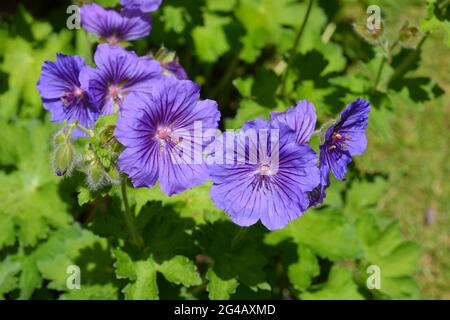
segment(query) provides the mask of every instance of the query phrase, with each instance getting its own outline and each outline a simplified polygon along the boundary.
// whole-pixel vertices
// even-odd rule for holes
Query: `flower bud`
[[[401,44],[404,48],[411,49],[415,49],[419,43],[421,39],[421,35],[417,27],[409,27],[407,22],[405,24],[400,31],[400,34],[399,39]]]
[[[360,36],[366,41],[369,43],[374,44],[380,39],[383,34],[384,30],[384,25],[382,21],[380,22],[380,26],[378,29],[374,28],[369,28],[367,23],[368,22],[365,21],[361,22],[355,22],[353,25],[355,32]]]
[[[104,169],[100,162],[94,160],[90,162],[87,172],[87,181],[90,189],[95,190],[99,189],[105,182],[105,176]]]
[[[118,168],[115,166],[111,166],[107,172],[108,177],[109,179],[112,184],[116,184],[120,182],[120,176]]]
[[[56,146],[54,153],[53,162],[53,166],[55,173],[59,176],[66,175],[64,174],[70,173],[73,168],[74,161],[75,157],[75,149],[68,138],[64,142]]]
[[[64,130],[59,130],[55,135],[53,141],[55,146],[59,146],[60,144],[64,143],[67,138],[67,133],[64,132]]]

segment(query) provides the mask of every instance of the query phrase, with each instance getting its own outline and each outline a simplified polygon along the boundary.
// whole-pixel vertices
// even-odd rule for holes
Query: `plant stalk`
[[[88,129],[87,128],[83,126],[78,123],[76,124],[76,128],[80,129],[82,131],[88,135],[88,136],[92,137],[93,135],[93,134],[92,130]]]
[[[377,89],[379,82],[381,78],[382,71],[386,62],[386,57],[383,57],[383,58],[380,64],[377,72],[376,79],[375,79],[372,92],[375,92]]]
[[[144,248],[144,242],[142,236],[139,231],[137,227],[136,220],[134,215],[131,211],[129,205],[127,193],[127,178],[123,178],[121,184],[121,188],[122,198],[124,206],[124,210],[122,211],[125,222],[129,233],[133,243],[134,244],[141,249]]]
[[[287,80],[291,66],[292,66],[293,60],[297,50],[301,37],[303,33],[311,11],[314,0],[309,0],[308,6],[302,23],[298,31],[292,48],[289,57],[287,65],[282,76],[281,90],[280,93],[282,97],[286,99],[286,88]]]

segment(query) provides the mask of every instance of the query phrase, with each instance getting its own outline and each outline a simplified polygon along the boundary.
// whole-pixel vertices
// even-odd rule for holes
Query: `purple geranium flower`
[[[151,94],[134,93],[126,97],[116,127],[115,136],[125,147],[118,160],[120,170],[126,173],[131,179],[134,186],[139,187],[143,186],[150,187],[154,185],[159,177],[160,188],[167,194],[171,195],[205,182],[209,177],[208,168],[203,159],[203,151],[206,146],[205,137],[210,139],[215,136],[220,116],[216,102],[211,100],[199,101],[200,87],[194,83],[186,80],[182,81],[171,77],[166,77],[155,86]]]
[[[86,66],[81,72],[85,78],[89,79],[86,84],[85,90],[89,90],[93,100],[100,109],[102,114],[112,114],[115,110],[114,105],[121,106],[123,100],[126,95],[132,92],[139,92],[150,93],[153,85],[162,77],[163,70],[157,61],[145,58],[140,58],[133,52],[129,52],[119,46],[111,46],[107,44],[101,44],[97,46],[94,58],[97,68],[94,68]]]
[[[139,10],[143,12],[152,12],[157,10],[161,4],[163,0],[121,0],[121,4],[128,9],[133,10]]]
[[[306,193],[311,190],[319,184],[319,170],[317,166],[317,155],[309,146],[296,143],[296,133],[282,123],[272,124],[260,118],[245,124],[239,133],[226,132],[215,143],[214,150],[208,159],[215,162],[210,167],[210,174],[214,184],[211,189],[210,194],[215,205],[227,212],[235,223],[242,226],[250,226],[259,220],[270,230],[282,228],[305,211],[309,203]]]
[[[82,89],[82,85],[85,80],[80,74],[80,70],[85,66],[85,61],[80,56],[69,56],[57,53],[55,62],[49,61],[45,61],[42,67],[42,71],[38,81],[37,86],[43,102],[44,108],[51,112],[51,121],[61,122],[66,120],[70,123],[77,121],[82,125],[88,127],[92,127],[99,115],[99,110],[91,103],[87,92]],[[81,135],[81,131],[76,130],[74,133],[75,136]]]
[[[368,123],[368,115],[370,111],[370,105],[368,101],[359,99],[349,104],[342,112],[338,121],[327,129],[325,135],[323,144],[320,145],[320,170],[322,174],[322,183],[327,184],[328,176],[331,168],[336,178],[340,180],[345,180],[344,178],[348,165],[352,160],[352,156],[361,155],[365,150],[367,145],[367,141],[365,133]]]
[[[151,30],[151,18],[150,16],[139,11],[122,10],[120,13],[112,9],[105,9],[97,4],[95,3],[82,6],[80,10],[82,26],[89,32],[101,37],[111,44],[116,44],[120,41],[126,41],[138,39],[147,36]]]

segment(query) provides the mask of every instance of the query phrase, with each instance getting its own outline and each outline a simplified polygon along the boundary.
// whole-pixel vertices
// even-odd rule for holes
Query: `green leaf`
[[[52,33],[45,37],[45,41],[43,47],[35,49],[30,42],[18,37],[13,37],[7,38],[4,44],[3,58],[0,66],[0,70],[8,74],[8,90],[4,93],[0,95],[0,119],[10,119],[17,115],[24,117],[38,117],[43,111],[41,98],[36,88],[36,84],[41,71],[42,64],[46,60],[55,60],[55,52],[67,52],[73,33],[63,29],[59,34]],[[24,74],[30,75],[24,78]]]
[[[450,20],[440,19],[435,15],[437,3],[434,1],[429,1],[427,9],[427,18],[422,20],[420,23],[420,30],[423,32],[429,32],[442,31],[446,45],[450,48]]]
[[[46,22],[36,21],[31,25],[31,29],[33,36],[36,40],[41,41],[48,37],[52,31],[52,27],[50,23]]]
[[[241,0],[235,11],[236,18],[245,27],[246,33],[240,40],[244,47],[240,53],[240,58],[249,63],[254,62],[259,56],[264,47],[271,44],[278,44],[284,34],[283,25],[299,27],[300,21],[296,13],[301,12],[301,6],[291,0]]]
[[[275,244],[286,238],[292,238],[297,243],[307,245],[319,255],[334,260],[339,260],[359,257],[362,253],[362,249],[361,244],[358,240],[355,227],[343,216],[337,212],[321,210],[323,211],[311,211],[304,215],[296,219],[283,229],[272,232],[266,236],[266,243],[271,244]]]
[[[267,259],[262,248],[260,236],[254,231],[240,228],[228,221],[216,221],[215,223],[202,225],[197,234],[199,245],[203,248],[205,255],[209,257],[214,263],[214,272],[221,279],[226,280],[237,278],[240,283],[244,284],[253,291],[264,290],[269,289],[265,267],[267,263]]]
[[[352,273],[348,270],[343,267],[337,266],[333,266],[328,277],[327,282],[323,285],[316,291],[309,291],[300,293],[300,298],[307,300],[329,300],[333,299],[344,300],[359,300],[363,298],[359,292],[356,284],[353,280]]]
[[[238,276],[240,281],[248,286],[255,291],[259,289],[267,289],[267,283],[263,280],[267,277],[262,267],[267,263],[267,259],[261,252],[256,244],[248,244],[237,250],[232,252],[231,265],[234,271]],[[269,288],[270,291],[270,285]]]
[[[181,284],[188,287],[190,286],[199,285],[202,283],[200,276],[196,270],[196,267],[194,263],[186,257],[178,255],[167,261],[165,261],[159,266],[158,271],[162,273],[167,280],[176,284]]]
[[[204,13],[204,26],[198,26],[193,29],[192,34],[196,51],[200,59],[205,62],[214,62],[221,56],[227,52],[230,48],[223,27],[231,22],[231,19],[227,17],[223,17],[207,13]]]
[[[117,259],[114,265],[116,272],[117,279],[127,279],[131,282],[125,286],[122,291],[125,295],[125,299],[130,300],[153,300],[158,299],[158,288],[156,280],[157,272],[157,265],[151,256],[146,260],[132,261],[128,254],[120,249],[113,250],[113,256]]]
[[[234,119],[226,119],[226,127],[229,129],[238,129],[247,121],[257,118],[269,119],[270,111],[275,111],[264,107],[260,105],[256,102],[252,100],[245,99],[241,101],[240,106],[236,115]]]
[[[3,202],[0,208],[0,229],[3,233],[0,237],[0,249],[4,246],[13,244],[16,237],[23,246],[34,246],[38,240],[46,237],[51,227],[62,227],[70,222],[71,218],[67,211],[67,205],[58,194],[58,184],[59,178],[53,172],[48,160],[49,154],[47,141],[51,140],[49,129],[34,122],[25,122],[6,134],[12,134],[20,132],[17,137],[25,139],[17,141],[17,147],[5,151],[10,154],[4,158],[17,159],[16,165],[19,169],[8,174],[0,172],[0,182],[4,187],[0,189],[0,196]]]
[[[365,246],[365,256],[361,263],[361,281],[364,286],[367,278],[366,269],[368,265],[375,265],[380,268],[381,276],[381,289],[375,289],[370,291],[378,298],[409,299],[414,299],[418,297],[418,286],[412,275],[418,270],[418,265],[421,252],[420,248],[416,243],[404,240],[397,221],[391,222],[384,230],[380,230],[375,219],[369,217],[372,216],[367,214],[365,218],[359,217],[358,226],[360,237],[364,237]]]
[[[3,298],[5,294],[17,288],[18,282],[17,275],[20,271],[20,262],[15,261],[10,256],[0,263],[0,298]]]
[[[206,274],[206,279],[209,281],[207,286],[207,290],[209,293],[209,299],[214,300],[228,300],[230,297],[230,295],[235,293],[238,286],[239,286],[239,282],[234,278],[229,279],[225,280],[220,278],[214,271],[211,267]]]
[[[155,186],[151,188],[134,188],[129,191],[131,203],[135,205],[135,215],[139,214],[143,206],[150,201],[160,201],[165,206],[169,206],[183,217],[192,218],[199,224],[204,223],[208,221],[212,222],[217,220],[226,218],[226,216],[220,209],[216,208],[209,195],[209,191],[212,185],[211,181],[206,183],[192,188],[181,193],[169,197],[160,190],[159,186]]]
[[[263,68],[258,68],[255,75],[251,93],[252,96],[256,101],[259,104],[266,107],[275,108],[277,105],[275,99],[275,94],[279,83],[279,79],[277,75],[271,70]]]
[[[60,296],[60,300],[116,300],[118,296],[118,292],[117,288],[112,284],[105,284],[103,285],[88,285],[86,286],[82,285],[81,289],[77,290],[72,290],[68,291]]]
[[[254,81],[254,79],[252,76],[249,76],[245,77],[237,78],[233,80],[233,84],[235,87],[243,97],[247,98],[251,98],[251,92]]]
[[[299,260],[293,264],[289,265],[288,272],[288,276],[290,281],[294,286],[298,290],[306,290],[311,284],[312,278],[319,275],[320,271],[320,267],[317,258],[314,253],[309,247],[302,245],[298,245],[297,250]]]
[[[40,244],[34,251],[26,252],[21,249],[14,255],[8,256],[0,265],[0,287],[8,285],[9,289],[3,293],[16,289],[20,289],[18,299],[28,299],[32,296],[35,289],[40,288],[44,279],[48,282],[45,286],[49,289],[55,289],[61,291],[67,290],[66,282],[68,277],[67,268],[72,265],[74,265],[76,260],[82,255],[83,250],[94,247],[95,245],[106,246],[106,242],[89,231],[81,229],[77,224],[61,228],[51,233],[48,239]],[[2,265],[11,269],[10,263],[19,268],[20,273],[10,276],[8,281],[2,280]],[[82,268],[81,273],[82,282],[87,283],[88,270]],[[14,279],[15,287],[13,288],[11,284]],[[91,260],[91,265],[96,262]]]
[[[100,5],[104,7],[114,7],[118,5],[119,5],[120,1],[118,0],[96,0],[96,2]]]
[[[227,12],[232,11],[235,6],[237,2],[237,0],[206,0],[206,7],[211,11],[218,11]]]
[[[57,231],[43,244],[38,247],[31,257],[35,262],[37,267],[43,278],[50,280],[48,288],[60,290],[66,290],[67,272],[67,267],[75,264],[75,260],[80,256],[82,249],[91,248],[97,244],[106,247],[106,241],[87,230],[82,229],[79,225],[75,224],[69,227],[62,228]],[[87,270],[81,270],[81,278],[83,274]]]
[[[172,31],[178,34],[181,34],[185,30],[187,21],[190,21],[190,17],[186,11],[187,10],[183,7],[164,6],[162,9],[162,15],[161,19],[164,23],[164,32],[168,32]]]
[[[359,213],[364,212],[364,208],[376,205],[383,194],[384,194],[388,184],[386,180],[381,177],[376,177],[374,181],[360,180],[353,180],[350,188],[347,192],[346,197],[345,210],[350,216],[354,216]]]

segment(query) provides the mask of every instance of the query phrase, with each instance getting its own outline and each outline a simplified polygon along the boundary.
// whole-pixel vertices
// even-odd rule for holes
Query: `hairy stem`
[[[297,50],[301,37],[303,33],[311,11],[314,0],[309,0],[308,6],[302,23],[297,33],[293,46],[289,55],[289,57],[287,65],[282,76],[282,80],[280,93],[282,97],[286,100],[286,88],[287,80],[291,66],[292,66],[293,60]]]
[[[92,137],[93,135],[93,131],[83,126],[78,123],[76,124],[76,128],[80,129],[82,131],[88,135],[88,136]]]
[[[375,92],[377,89],[379,82],[381,78],[382,71],[386,62],[386,58],[384,56],[379,66],[376,77],[374,83],[372,92]]]
[[[123,215],[127,228],[133,243],[141,249],[144,247],[144,242],[142,236],[139,231],[137,227],[136,220],[134,215],[131,211],[129,205],[127,193],[127,178],[123,178],[121,184],[121,188],[122,198],[124,206]]]

